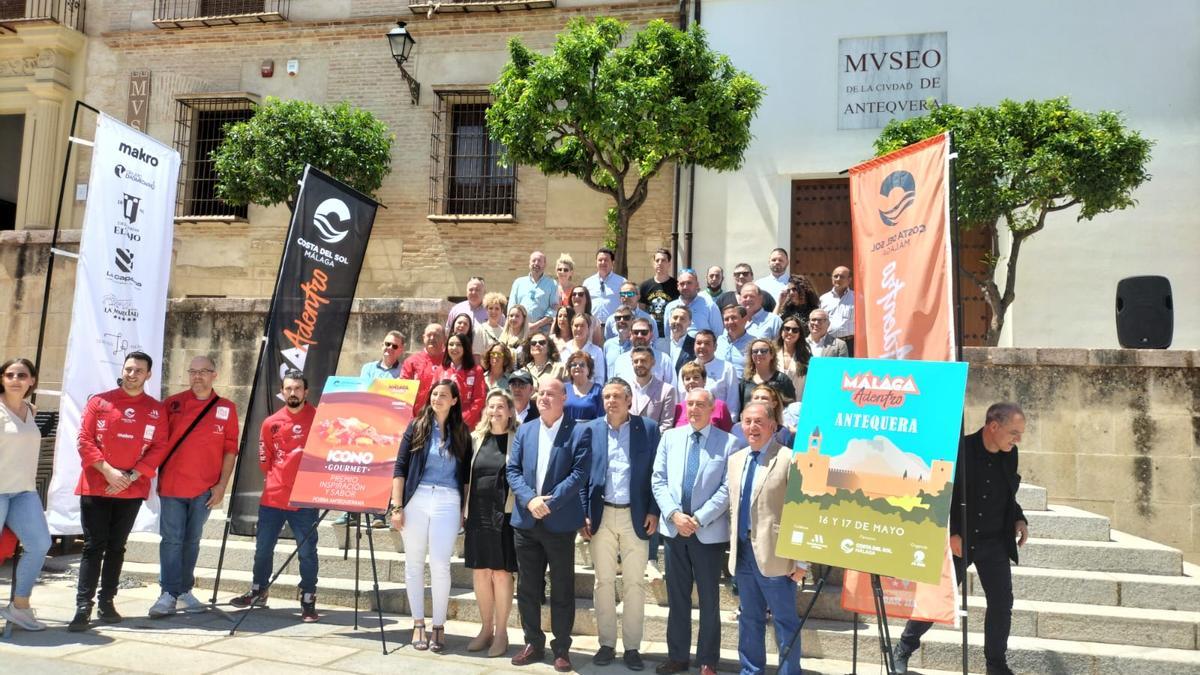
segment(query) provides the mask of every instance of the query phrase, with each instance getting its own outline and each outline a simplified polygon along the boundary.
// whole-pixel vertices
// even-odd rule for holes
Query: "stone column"
[[[61,178],[63,138],[60,131],[60,118],[64,101],[70,93],[67,89],[55,83],[31,83],[26,88],[37,98],[27,111],[26,124],[32,124],[34,129],[30,152],[28,187],[26,194],[26,214],[25,227],[29,229],[48,229],[53,227]]]

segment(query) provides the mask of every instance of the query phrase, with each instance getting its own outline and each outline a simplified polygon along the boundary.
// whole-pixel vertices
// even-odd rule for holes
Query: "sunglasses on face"
[[[620,291],[619,296],[625,298],[630,298],[635,297],[636,293],[632,291]]]
[[[627,322],[631,320],[631,316],[615,316],[613,321],[620,322]]]
[[[559,267],[561,268],[557,268],[557,272],[564,273],[568,273],[572,271],[571,269],[564,267]]]
[[[530,340],[530,347],[545,346],[547,343],[547,341],[543,339],[537,340]]]
[[[572,363],[567,366],[571,369],[584,368],[586,364],[582,362],[577,361]]]
[[[392,348],[398,348],[401,346],[399,343],[395,343],[387,341],[383,342],[383,347],[391,349]]]
[[[751,350],[751,354],[755,356],[764,356],[770,354],[770,350],[765,348],[757,348]]]
[[[635,329],[630,332],[635,335],[648,335],[650,331],[645,329]]]
[[[733,276],[737,277],[748,276],[751,274],[749,271],[735,271],[734,273],[733,271]]]
[[[798,333],[802,330],[798,327],[794,326],[783,326],[782,331],[790,333]]]
[[[571,293],[572,297],[583,297],[587,295],[587,293],[585,292],[578,291],[574,291]]]

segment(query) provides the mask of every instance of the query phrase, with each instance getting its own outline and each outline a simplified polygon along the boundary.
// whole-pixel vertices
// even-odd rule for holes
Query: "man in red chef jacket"
[[[113,605],[123,563],[126,543],[142,503],[149,495],[151,479],[168,452],[167,415],[162,404],[144,392],[144,386],[151,373],[153,359],[142,351],[126,355],[119,387],[90,397],[84,409],[78,439],[78,446],[83,466],[76,493],[80,495],[81,522],[84,539],[77,590],[77,612],[67,628],[75,633],[89,628],[98,583],[100,587],[98,617],[108,624],[123,620]]]
[[[303,372],[292,370],[284,374],[281,391],[285,406],[263,421],[260,432],[259,461],[265,480],[259,508],[252,585],[250,591],[230,601],[234,607],[246,607],[265,604],[268,596],[267,586],[272,572],[274,549],[284,522],[288,523],[298,543],[302,621],[314,622],[320,619],[314,603],[318,570],[317,535],[318,510],[314,508],[293,508],[288,503],[315,414],[315,407],[306,402],[308,384]]]

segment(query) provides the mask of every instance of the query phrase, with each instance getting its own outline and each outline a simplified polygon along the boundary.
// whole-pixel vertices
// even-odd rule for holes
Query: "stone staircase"
[[[1073,508],[1048,504],[1045,489],[1024,485],[1019,496],[1034,535],[1021,550],[1021,566],[1013,568],[1014,606],[1008,661],[1018,673],[1200,674],[1200,567],[1183,562],[1181,551],[1110,529],[1107,518]],[[840,571],[833,570],[801,638],[804,658],[849,661],[853,652],[853,616],[840,608]],[[327,522],[319,526],[320,604],[353,606],[355,602],[354,529],[346,556],[346,529]],[[375,529],[376,557],[384,615],[408,615],[404,576],[406,562],[398,533]],[[940,625],[929,632],[909,666],[918,672],[961,671],[961,632]],[[242,592],[249,584],[254,545],[251,539],[230,536],[220,585],[223,592]],[[451,619],[478,624],[479,618],[471,583],[471,571],[463,566],[460,537],[452,568]],[[157,583],[158,536],[137,533],[131,537],[126,556],[125,573],[148,583]],[[577,554],[575,634],[592,636],[596,634],[592,597],[594,575],[584,554]],[[651,568],[644,631],[645,642],[665,642],[667,612],[665,588],[660,569]],[[198,587],[212,589],[224,522],[223,513],[215,512],[205,528],[196,574]],[[972,672],[983,672],[982,632],[985,601],[974,570],[970,576],[969,664]],[[721,588],[722,638],[723,670],[736,671],[736,598],[726,584]],[[872,669],[879,659],[875,618],[859,616],[859,664]],[[359,587],[359,607],[373,609],[372,578],[364,529]],[[277,583],[275,605],[291,608],[298,578],[295,561]],[[276,565],[281,564],[291,549],[283,540],[276,551]],[[813,591],[807,587],[798,598],[798,608],[806,608]],[[893,638],[898,637],[903,621],[889,621]],[[514,609],[511,626],[520,626]]]

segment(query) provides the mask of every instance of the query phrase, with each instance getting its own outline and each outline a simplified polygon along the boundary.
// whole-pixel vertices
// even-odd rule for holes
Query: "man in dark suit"
[[[631,414],[632,388],[625,380],[614,378],[608,381],[601,392],[606,416],[585,423],[590,432],[592,459],[587,483],[582,493],[586,521],[580,535],[590,541],[591,557],[595,570],[594,598],[600,648],[592,661],[597,665],[607,665],[614,660],[617,628],[616,601],[616,581],[619,555],[624,607],[622,619],[623,662],[631,670],[640,671],[645,667],[639,651],[642,636],[646,582],[645,571],[648,555],[647,539],[657,530],[659,510],[651,492],[651,476],[660,434],[655,420]]]
[[[719,656],[720,643],[719,588],[722,561],[730,536],[728,513],[727,459],[734,447],[733,437],[710,424],[714,401],[712,393],[700,387],[687,392],[686,408],[689,424],[663,433],[657,452],[652,477],[652,491],[663,515],[662,524],[666,542],[668,613],[667,639],[668,659],[655,670],[660,675],[688,671],[692,626],[692,595],[694,583],[699,602],[699,626],[696,653],[701,675],[714,675]]]
[[[566,393],[563,383],[554,377],[541,379],[538,390],[539,419],[520,426],[514,439],[506,471],[510,488],[515,498],[512,519],[518,567],[517,601],[526,645],[511,661],[513,665],[521,666],[541,661],[545,655],[545,634],[541,627],[540,613],[548,567],[551,586],[550,604],[554,666],[559,673],[573,670],[569,657],[574,619],[574,543],[576,531],[584,525],[584,512],[580,493],[585,483],[590,461],[590,436],[587,429],[562,416]]]
[[[1007,642],[1010,630],[1013,599],[1010,561],[1018,563],[1018,549],[1028,538],[1027,522],[1016,497],[1020,482],[1017,446],[1026,428],[1026,420],[1022,409],[1014,403],[995,403],[987,410],[985,424],[981,429],[963,439],[958,457],[950,516],[950,545],[958,578],[961,584],[968,565],[974,564],[987,601],[984,650],[987,675],[1012,675],[1006,661]],[[908,660],[920,645],[920,638],[933,624],[909,620],[893,653],[897,673],[906,673]],[[966,472],[966,523],[962,521],[964,468]]]
[[[671,357],[674,370],[676,374],[684,364],[695,359],[694,338],[689,332],[692,323],[691,312],[686,306],[679,305],[674,307],[667,318],[668,332],[658,340],[657,349]]]

